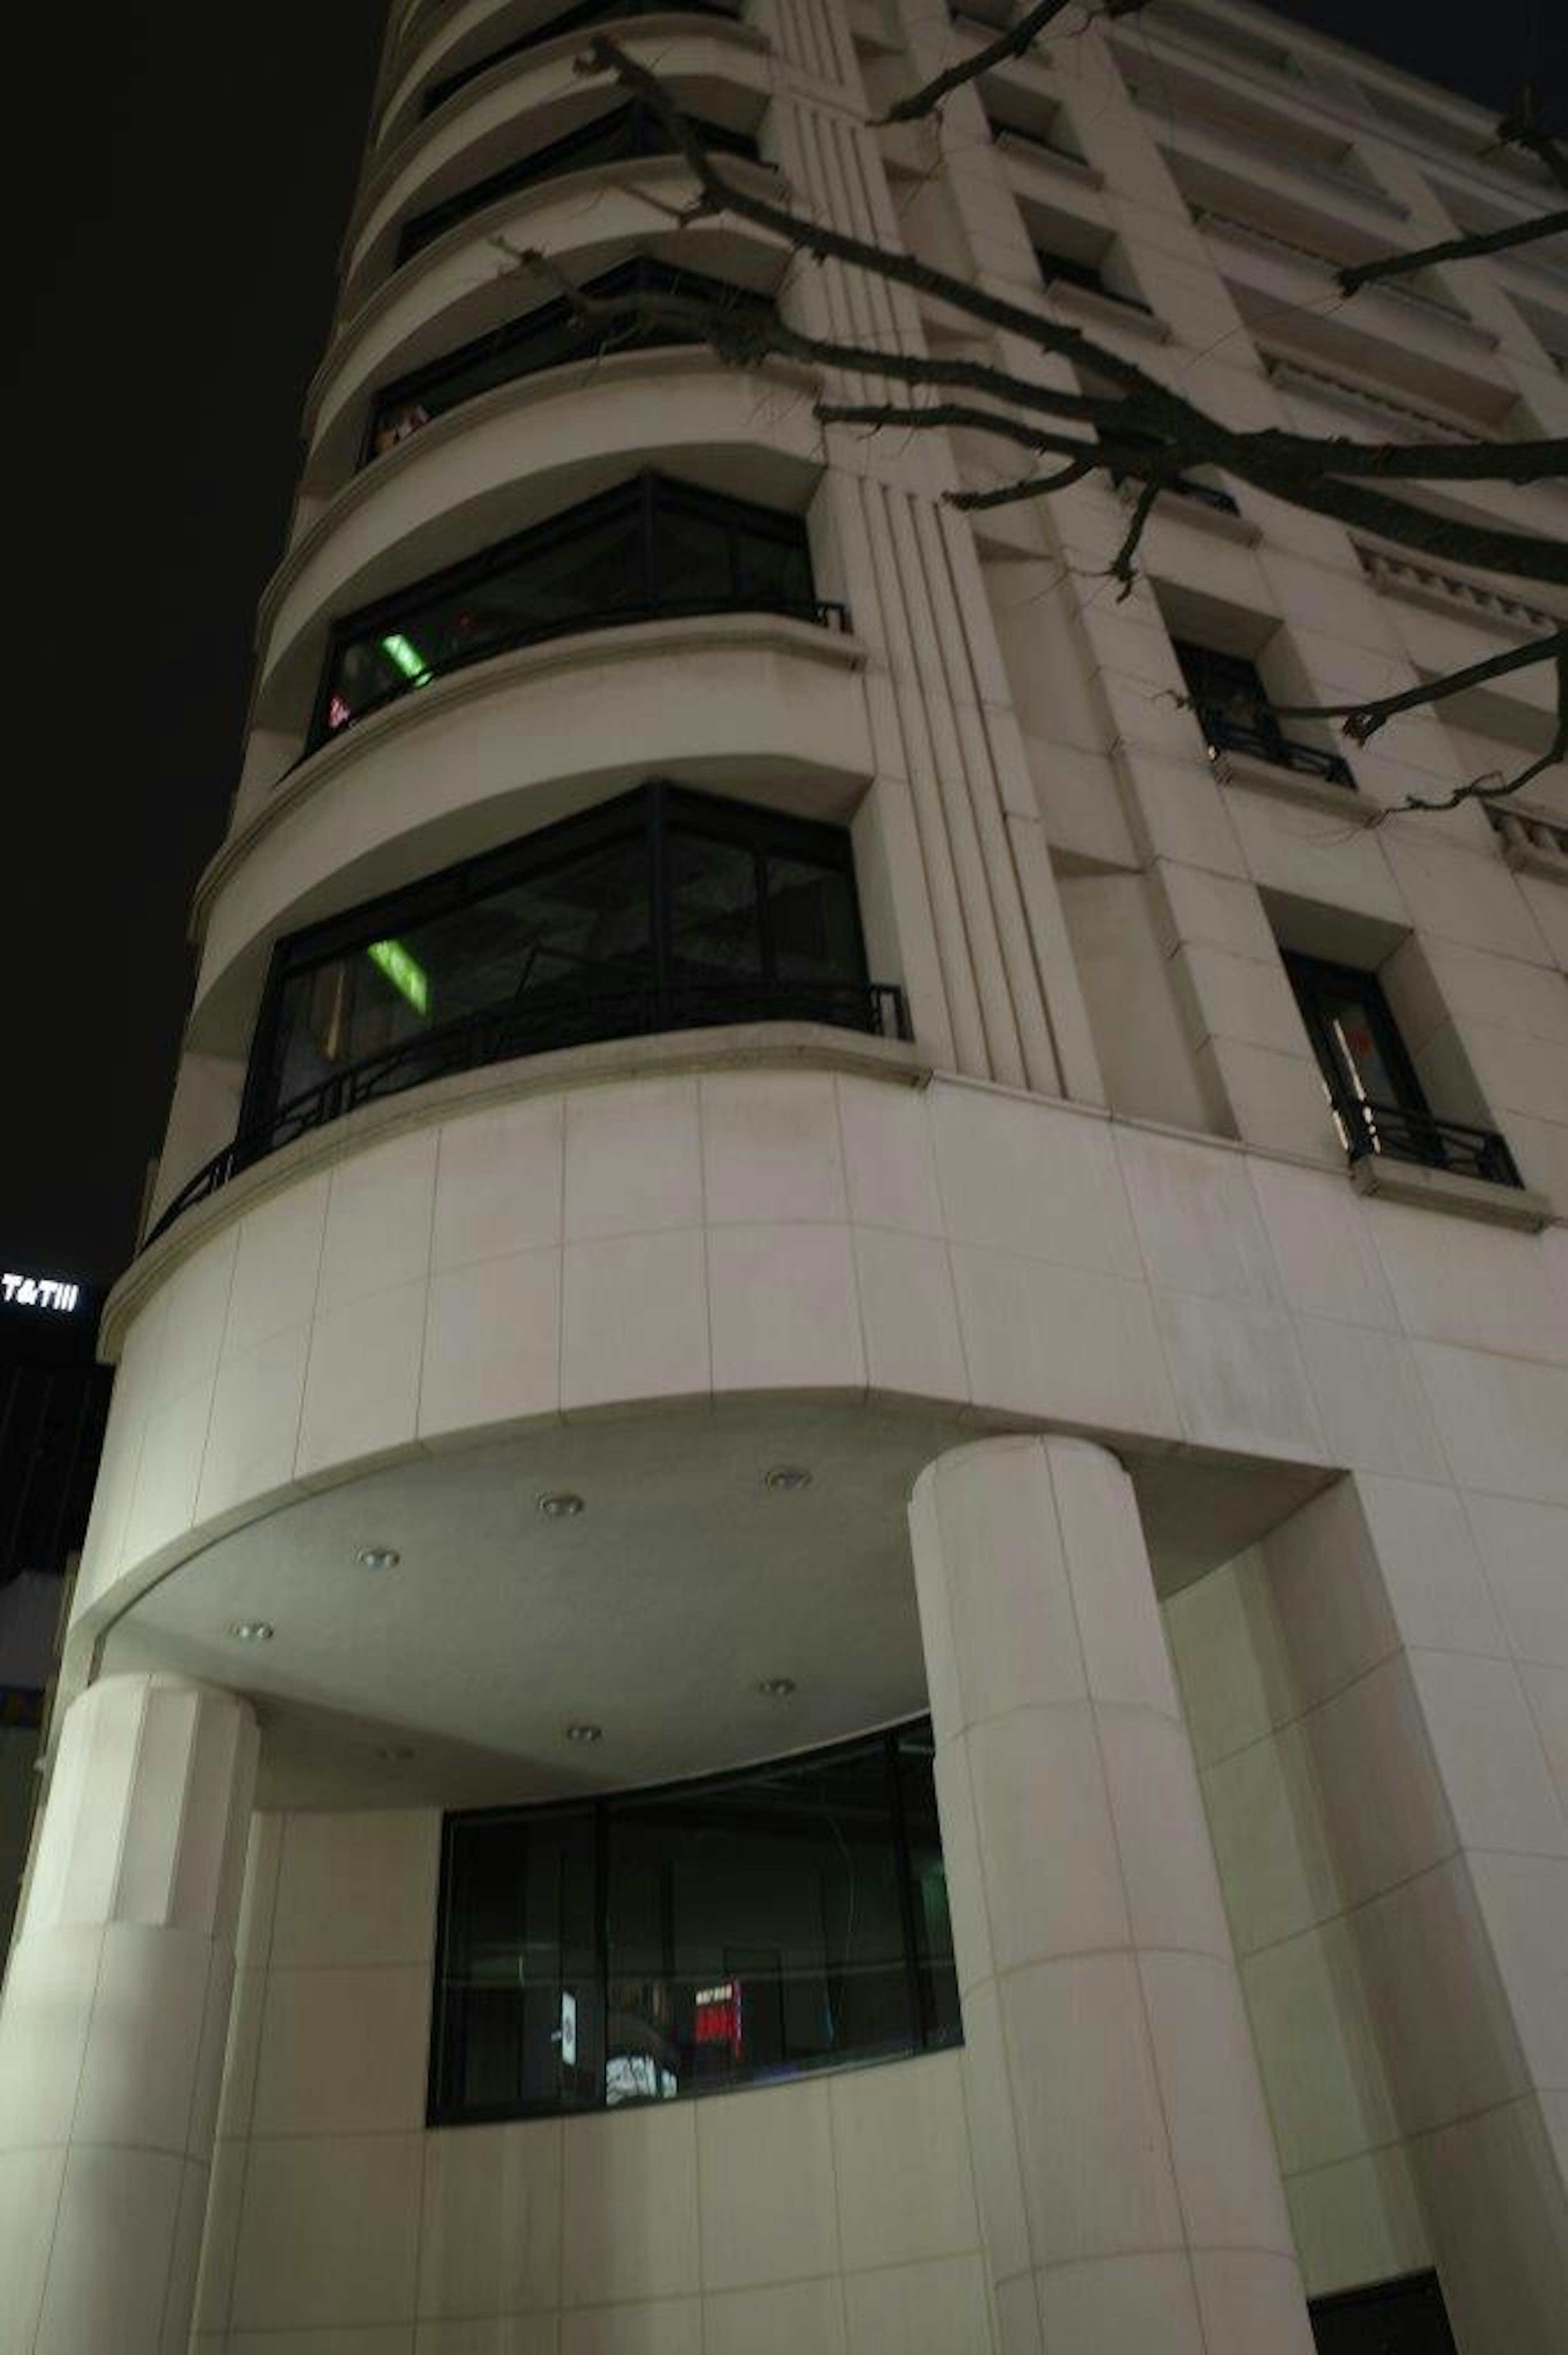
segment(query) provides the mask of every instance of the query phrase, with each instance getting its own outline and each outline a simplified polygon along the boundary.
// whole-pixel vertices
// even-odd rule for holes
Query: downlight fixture
[[[765,1475],[763,1484],[770,1492],[791,1493],[805,1489],[811,1485],[812,1476],[810,1470],[801,1466],[790,1465],[779,1465],[768,1469]]]
[[[397,1567],[401,1560],[400,1553],[393,1548],[381,1546],[367,1546],[360,1550],[357,1557],[360,1566],[370,1572],[384,1572]]]
[[[759,1695],[774,1700],[783,1700],[793,1696],[797,1689],[795,1679],[785,1676],[779,1676],[760,1679],[754,1688]]]
[[[566,1739],[575,1744],[585,1746],[598,1743],[602,1738],[602,1728],[596,1724],[586,1722],[569,1724],[566,1729]]]
[[[579,1517],[585,1510],[585,1501],[581,1496],[573,1492],[544,1492],[535,1498],[537,1510],[547,1518],[557,1519]]]
[[[239,1620],[229,1624],[228,1634],[238,1641],[249,1644],[264,1643],[273,1638],[275,1631],[271,1624],[260,1620]]]

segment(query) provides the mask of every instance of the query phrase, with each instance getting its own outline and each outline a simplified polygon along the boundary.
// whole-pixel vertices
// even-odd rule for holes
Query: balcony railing
[[[280,1106],[265,1125],[241,1133],[187,1181],[148,1232],[147,1244],[163,1235],[185,1210],[220,1190],[236,1175],[305,1135],[329,1125],[359,1107],[449,1076],[541,1053],[636,1036],[758,1023],[810,1022],[899,1040],[910,1037],[902,991],[896,986],[846,980],[821,983],[759,981],[713,986],[657,985],[634,992],[603,996],[550,993],[546,1006],[509,1004],[469,1016],[345,1067]]]
[[[1224,707],[1198,700],[1193,706],[1212,754],[1232,750],[1270,764],[1355,791],[1355,780],[1348,762],[1340,754],[1287,737],[1260,719],[1244,719]]]
[[[1442,1118],[1426,1111],[1373,1103],[1354,1096],[1344,1087],[1330,1090],[1332,1108],[1351,1163],[1376,1156],[1517,1188],[1523,1184],[1507,1143],[1497,1132]]]
[[[433,84],[421,102],[421,114],[428,117],[445,101],[493,67],[555,38],[605,21],[619,21],[646,15],[707,15],[733,20],[740,14],[736,0],[579,0],[579,4],[547,19],[503,47],[474,60]]]
[[[531,185],[596,165],[629,159],[672,155],[678,152],[668,130],[643,101],[634,100],[584,123],[567,134],[411,218],[403,229],[397,244],[397,261],[401,265],[464,218]],[[694,116],[688,125],[710,152],[757,160],[758,145],[751,134]]]

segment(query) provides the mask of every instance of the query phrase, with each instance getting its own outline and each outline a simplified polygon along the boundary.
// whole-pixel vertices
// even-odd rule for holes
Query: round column
[[[1006,2355],[1311,2355],[1312,2341],[1273,2146],[1201,1800],[1130,1483],[1103,1447],[1061,1438],[1006,1437],[943,1455],[919,1476],[911,1508],[912,1541],[937,1746],[936,1773],[966,2037],[966,2082],[982,2221]]]
[[[45,1818],[0,2018],[0,2355],[163,2355],[187,2343],[234,1972],[234,1939],[258,1746],[255,1718],[239,1697],[157,1674],[110,1678],[83,1692],[64,1717]]]

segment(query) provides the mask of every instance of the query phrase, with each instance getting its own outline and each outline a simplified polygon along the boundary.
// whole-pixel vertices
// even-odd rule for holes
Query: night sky
[[[193,971],[184,932],[192,884],[221,836],[238,773],[256,597],[280,552],[296,471],[302,398],[323,344],[387,0],[160,0],[160,5],[14,10],[9,23],[8,341],[5,890],[0,963],[6,1060],[0,1106],[0,1260],[88,1279],[111,1277],[129,1256],[145,1165],[158,1143]],[[1278,13],[1350,39],[1495,107],[1508,104],[1531,61],[1542,94],[1568,90],[1560,0],[1291,0]]]

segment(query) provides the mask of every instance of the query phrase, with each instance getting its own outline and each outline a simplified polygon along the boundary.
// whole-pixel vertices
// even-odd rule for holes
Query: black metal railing
[[[361,1106],[453,1074],[546,1052],[623,1038],[735,1025],[802,1020],[899,1040],[910,1037],[902,990],[895,985],[847,981],[659,986],[603,996],[551,992],[544,1007],[511,1004],[481,1011],[350,1064],[280,1106],[264,1125],[243,1132],[193,1176],[166,1207],[145,1238],[148,1244],[164,1233],[185,1210],[221,1189],[237,1174],[301,1137],[334,1122]]]
[[[1287,737],[1261,718],[1242,718],[1226,708],[1200,700],[1193,706],[1212,752],[1234,750],[1270,764],[1355,790],[1354,775],[1342,755]]]
[[[450,97],[493,67],[552,39],[604,21],[618,21],[646,15],[706,15],[734,20],[739,14],[737,0],[579,0],[579,4],[546,19],[512,41],[446,76],[432,86],[422,100],[421,114],[428,117]]]
[[[1352,1164],[1374,1155],[1517,1188],[1523,1183],[1506,1141],[1497,1132],[1439,1117],[1425,1110],[1373,1103],[1355,1096],[1341,1085],[1330,1090],[1331,1105]]]
[[[359,460],[362,466],[408,440],[439,416],[492,389],[580,360],[628,350],[690,346],[705,340],[699,325],[638,318],[634,305],[639,295],[679,297],[709,307],[715,317],[732,324],[766,321],[775,307],[769,296],[639,255],[586,282],[581,293],[602,303],[625,302],[626,313],[609,325],[582,315],[577,304],[564,296],[546,303],[382,388],[375,398]]]
[[[630,159],[671,155],[678,153],[670,132],[643,101],[636,99],[584,123],[567,134],[414,217],[404,226],[397,242],[397,260],[400,266],[459,222],[503,197],[534,184],[599,164]],[[707,151],[757,160],[757,141],[748,133],[703,119],[691,118],[688,126]]]

